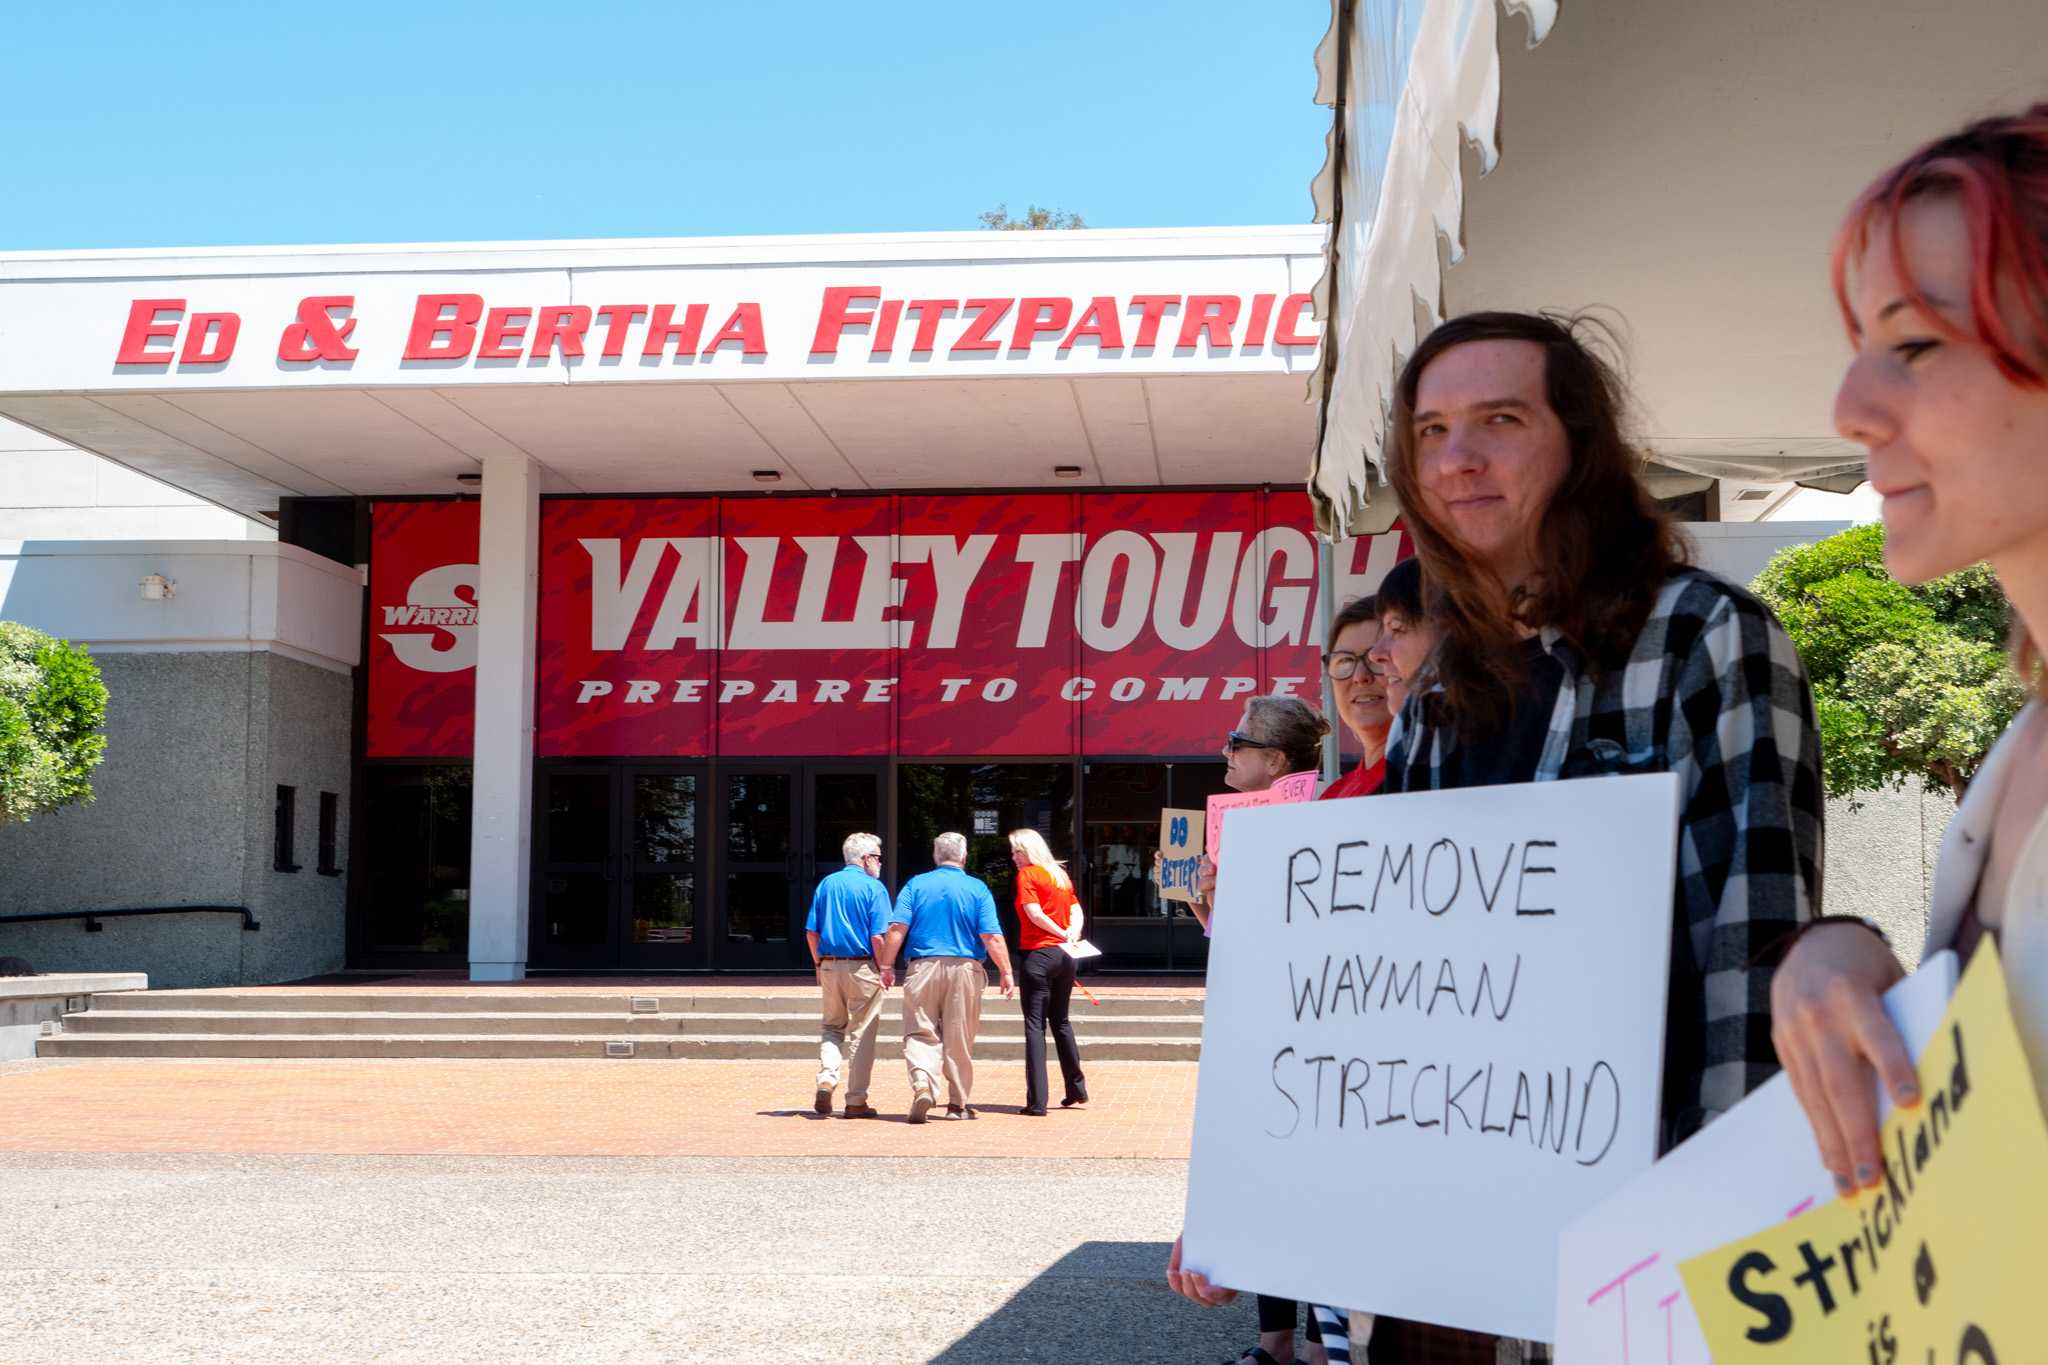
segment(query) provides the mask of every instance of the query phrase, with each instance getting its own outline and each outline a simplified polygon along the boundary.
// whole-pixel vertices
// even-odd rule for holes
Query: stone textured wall
[[[102,933],[86,933],[80,920],[0,926],[0,955],[21,955],[43,972],[142,971],[156,987],[262,984],[338,969],[343,963],[344,877],[322,877],[316,870],[318,791],[331,789],[341,798],[341,850],[346,850],[350,700],[349,678],[268,653],[107,653],[97,657],[109,690],[107,759],[94,775],[95,800],[0,829],[0,912],[201,904],[248,905],[263,928],[245,933],[238,917],[218,914],[157,916],[105,921]],[[271,870],[273,787],[282,781],[298,786],[300,873]]]
[[[1955,808],[1947,795],[1923,793],[1915,783],[1903,791],[1863,796],[1854,810],[1846,799],[1827,803],[1823,911],[1832,914],[1851,914],[1876,920],[1882,926],[1895,951],[1909,968],[1917,963],[1926,927],[1928,897],[1940,841]]]
[[[251,655],[248,848],[243,875],[246,901],[263,924],[260,933],[242,935],[242,981],[248,983],[283,981],[339,969],[344,965],[352,699],[350,678],[270,653]],[[276,785],[296,787],[294,847],[298,873],[277,872],[271,856]],[[326,791],[338,796],[336,861],[345,867],[340,875],[323,875],[318,866],[319,793]]]

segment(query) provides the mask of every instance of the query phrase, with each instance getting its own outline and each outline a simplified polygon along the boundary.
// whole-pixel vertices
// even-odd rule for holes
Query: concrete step
[[[96,1009],[66,1016],[62,1027],[69,1037],[125,1034],[238,1036],[316,1035],[421,1036],[592,1036],[641,1038],[707,1035],[810,1039],[815,1044],[820,1022],[815,1008],[807,1015],[689,1012],[667,1015],[516,1012],[437,1013],[393,1013],[346,1010],[316,1012]],[[1171,1016],[1099,1013],[1085,1006],[1074,1014],[1075,1029],[1085,1044],[1112,1037],[1200,1037],[1202,1020],[1200,1013]],[[984,1010],[980,1037],[1022,1039],[1024,1022],[1018,1013]],[[900,1014],[890,1007],[883,1014],[883,1028],[897,1027]]]
[[[94,997],[99,1008],[126,1011],[257,1013],[316,1013],[361,1012],[402,1015],[491,1013],[594,1014],[708,1014],[816,1017],[819,996],[813,991],[658,990],[642,992],[515,990],[422,990],[399,992],[222,988],[115,993]],[[1110,990],[1096,991],[1103,1012],[1126,1016],[1180,1016],[1201,1014],[1204,995],[1199,992],[1164,994]],[[1019,1012],[1016,1000],[1005,1001],[992,990],[984,1002],[984,1015]],[[1092,1008],[1077,991],[1076,1012]],[[634,1011],[633,1003],[651,1001],[654,1008]]]
[[[61,1058],[462,1059],[607,1058],[615,1048],[630,1047],[631,1059],[760,1060],[816,1060],[814,1038],[705,1034],[672,1037],[579,1035],[457,1034],[421,1035],[298,1034],[234,1035],[119,1033],[83,1034],[69,1031],[37,1042],[37,1056]],[[1084,1061],[1198,1061],[1198,1038],[1130,1036],[1082,1040]],[[1022,1060],[1023,1039],[982,1036],[976,1040],[976,1058],[987,1061]],[[887,1028],[877,1040],[878,1062],[901,1057],[901,1037]]]

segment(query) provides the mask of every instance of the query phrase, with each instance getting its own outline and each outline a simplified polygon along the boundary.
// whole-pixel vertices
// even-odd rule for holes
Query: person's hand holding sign
[[[1814,1132],[1822,1159],[1843,1194],[1879,1183],[1881,1175],[1875,1081],[1881,1077],[1895,1104],[1907,1108],[1919,1101],[1915,1069],[1903,1043],[1882,1007],[1881,996],[1905,974],[1883,938],[1859,922],[1845,921],[1813,928],[1802,935],[1773,977],[1771,989],[1772,1039]]]
[[[1167,1279],[1170,1289],[1205,1307],[1219,1307],[1231,1303],[1237,1296],[1237,1291],[1210,1284],[1207,1278],[1199,1272],[1182,1269],[1183,1237],[1177,1236],[1170,1252],[1167,1274]]]

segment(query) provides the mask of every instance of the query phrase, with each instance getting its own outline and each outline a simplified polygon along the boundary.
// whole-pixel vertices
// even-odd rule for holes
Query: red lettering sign
[[[166,365],[175,358],[172,349],[152,350],[149,345],[154,341],[175,339],[179,329],[178,320],[158,321],[159,313],[182,314],[186,304],[185,299],[141,299],[133,301],[117,354],[116,365]]]

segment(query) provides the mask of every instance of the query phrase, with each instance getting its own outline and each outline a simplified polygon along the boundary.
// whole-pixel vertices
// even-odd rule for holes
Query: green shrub
[[[2011,610],[1989,567],[1976,566],[1916,587],[1893,580],[1883,566],[1883,525],[1871,524],[1776,554],[1751,587],[1779,614],[1812,677],[1821,736],[1826,794],[1834,798],[1903,787],[1910,777],[1960,798],[1985,755],[2024,702],[2024,691],[2003,652]]]
[[[97,666],[85,649],[14,623],[0,622],[0,825],[25,820],[38,813],[93,799],[89,773],[104,759],[106,691]]]

